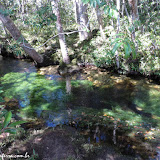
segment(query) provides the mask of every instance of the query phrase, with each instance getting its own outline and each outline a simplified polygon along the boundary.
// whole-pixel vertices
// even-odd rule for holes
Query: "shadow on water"
[[[21,114],[17,115],[22,118],[37,118],[45,121],[45,125],[49,127],[55,127],[59,125],[70,125],[76,128],[80,133],[84,135],[89,143],[111,143],[117,145],[124,154],[139,154],[145,158],[155,153],[153,142],[158,142],[159,138],[160,118],[160,112],[159,108],[160,104],[160,86],[149,83],[143,79],[136,80],[123,76],[111,75],[105,72],[94,70],[88,70],[80,75],[62,77],[57,74],[39,75],[30,63],[18,61],[13,61],[6,63],[3,60],[3,64],[0,63],[1,70],[0,74],[4,76],[1,77],[1,85],[4,89],[3,97],[7,102],[13,99],[18,99],[18,110]],[[8,74],[5,65],[9,65],[8,70]],[[147,149],[146,145],[149,146]]]
[[[31,72],[29,73],[33,72],[37,72],[37,70],[34,65],[33,63],[24,61],[15,59],[3,58],[1,55],[0,58],[0,75],[3,75],[10,72]]]

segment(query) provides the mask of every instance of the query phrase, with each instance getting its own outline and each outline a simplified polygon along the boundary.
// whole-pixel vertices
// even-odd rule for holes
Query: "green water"
[[[140,145],[138,141],[147,143],[152,147],[156,146],[151,144],[157,144],[160,140],[160,86],[149,82],[145,79],[136,77],[135,79],[124,76],[112,75],[106,72],[103,72],[99,70],[94,70],[86,69],[83,73],[79,73],[73,76],[62,77],[55,72],[54,74],[48,74],[40,75],[41,71],[38,73],[35,67],[30,63],[14,60],[10,60],[1,60],[0,66],[1,82],[1,86],[4,92],[1,95],[7,103],[16,99],[18,104],[15,108],[10,107],[11,110],[16,111],[17,115],[23,119],[39,119],[44,121],[44,125],[51,127],[55,127],[59,125],[71,125],[79,129],[87,129],[88,139],[90,141],[97,142],[106,141],[107,134],[113,137],[107,140],[118,145],[122,143],[121,139],[122,135],[131,139],[131,142],[128,142],[132,149],[139,150],[138,146]],[[98,133],[92,131],[97,129],[98,126]]]

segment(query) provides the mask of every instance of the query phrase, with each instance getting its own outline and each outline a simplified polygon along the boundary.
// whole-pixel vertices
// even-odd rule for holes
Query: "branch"
[[[79,31],[66,32],[60,33],[56,35],[55,35],[50,38],[44,43],[41,45],[35,48],[31,48],[25,45],[24,40],[23,38],[23,45],[22,46],[27,48],[30,49],[38,49],[42,47],[46,44],[52,39],[60,35],[65,34],[67,35],[75,33],[85,31],[83,30],[77,30]]]

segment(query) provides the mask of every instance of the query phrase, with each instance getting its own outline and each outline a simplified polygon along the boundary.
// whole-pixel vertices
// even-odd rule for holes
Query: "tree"
[[[120,11],[120,0],[116,0],[116,3],[118,12],[117,15],[118,13],[117,18],[117,35],[119,33],[120,25],[120,13],[119,15]],[[119,54],[117,50],[115,55],[116,57],[116,61],[117,69],[121,68],[120,67],[119,56]],[[118,36],[115,37],[118,38]]]
[[[102,17],[101,12],[98,5],[97,4],[95,11],[96,9],[96,14],[99,26],[101,37],[105,40],[106,39],[104,31],[104,27]]]
[[[137,4],[137,0],[128,0],[129,4],[131,8],[132,20],[135,21],[133,20],[138,20],[139,19],[138,10]]]
[[[80,0],[75,0],[75,7],[76,21],[78,24],[78,28],[80,32],[79,33],[79,37],[81,41],[88,39],[90,37],[91,37],[90,27],[88,19],[87,8],[87,4],[82,3],[82,1]]]
[[[5,14],[5,10],[2,4],[0,4],[0,19],[2,22],[4,26],[5,26],[12,36],[19,44],[30,57],[34,60],[39,63],[42,63],[43,61],[43,57],[35,51],[32,47],[23,36],[9,16]]]
[[[56,15],[57,19],[56,25],[57,29],[59,36],[58,34],[59,38],[59,41],[62,54],[63,62],[67,64],[71,63],[70,62],[70,59],[68,53],[67,47],[65,39],[65,35],[64,34],[62,25],[61,21],[61,17],[59,9],[58,0],[53,0],[55,1],[51,1],[52,9],[53,13]]]
[[[135,44],[135,31],[134,22],[139,19],[138,10],[137,4],[137,0],[128,0],[129,4],[131,8],[131,13],[132,17],[131,15],[132,19],[133,30],[132,33],[132,39],[134,42]]]

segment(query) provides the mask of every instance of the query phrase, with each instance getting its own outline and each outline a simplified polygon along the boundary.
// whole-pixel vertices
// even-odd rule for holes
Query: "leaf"
[[[14,127],[21,124],[28,122],[26,121],[17,121],[12,123],[7,127]]]
[[[118,48],[124,43],[122,42],[118,42],[120,43],[116,43],[113,48],[112,51],[112,53],[115,53]]]
[[[0,102],[4,102],[3,98],[1,96],[0,98]]]
[[[112,9],[109,8],[108,13],[109,16],[112,17]]]
[[[118,36],[125,36],[125,34],[123,33],[120,33],[113,35],[117,37]]]
[[[107,7],[104,7],[104,10],[105,14],[108,14],[109,6],[105,6]]]
[[[93,7],[96,8],[97,4],[97,2],[95,1],[93,1]]]
[[[114,17],[114,15],[115,9],[111,8],[110,7],[109,13],[108,13],[110,17]]]
[[[129,37],[125,37],[124,40],[124,42],[128,43],[132,43],[131,42],[128,38]]]
[[[100,1],[101,0],[96,0],[96,2],[98,5],[99,6],[101,4]]]
[[[117,42],[124,39],[120,38],[117,38],[110,44],[112,45]]]
[[[4,132],[12,134],[16,134],[16,129],[5,129]]]
[[[33,155],[35,155],[36,154],[34,148],[33,151]]]
[[[10,111],[6,114],[5,119],[3,124],[3,128],[7,127],[7,126],[10,122],[12,115],[11,111]]]
[[[136,59],[136,55],[137,57],[135,48],[133,49],[132,50],[132,55],[133,59]]]
[[[94,0],[90,0],[90,5],[95,8],[96,8],[97,2]]]
[[[132,51],[130,43],[127,41],[126,42],[126,43],[128,47],[128,50],[131,54]]]
[[[0,124],[0,131],[2,128],[2,124]]]
[[[85,4],[89,3],[90,0],[83,0],[81,1]]]
[[[125,56],[126,59],[129,58],[130,54],[129,49],[127,44],[124,44],[124,48]]]

